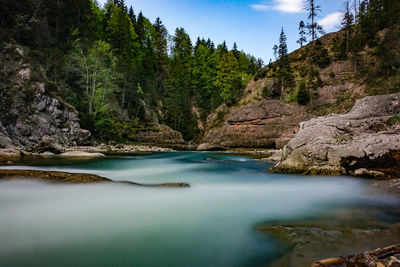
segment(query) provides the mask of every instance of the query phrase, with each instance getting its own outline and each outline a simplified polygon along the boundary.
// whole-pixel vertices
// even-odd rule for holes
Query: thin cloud
[[[252,8],[257,11],[265,11],[274,10],[286,13],[299,13],[304,11],[304,5],[303,0],[273,0],[273,3],[269,4],[255,4],[251,5]]]
[[[337,12],[329,14],[322,19],[318,22],[323,27],[325,31],[329,31],[334,30],[338,25],[339,27],[340,22],[342,19],[344,14],[342,13],[344,12]]]

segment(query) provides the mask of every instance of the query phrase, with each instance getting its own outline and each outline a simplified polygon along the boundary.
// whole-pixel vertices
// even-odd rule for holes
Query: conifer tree
[[[273,46],[273,51],[275,59],[276,61],[278,58],[278,46],[276,45]]]
[[[316,0],[306,0],[306,9],[308,12],[308,19],[312,21],[307,24],[307,27],[309,31],[309,35],[311,36],[312,42],[314,45],[314,41],[318,38],[318,33],[320,34],[324,34],[324,31],[322,26],[318,24],[316,20],[319,15],[321,11],[321,6],[316,3]]]
[[[299,39],[297,41],[298,44],[300,44],[300,47],[303,47],[303,44],[307,42],[306,35],[305,37],[306,31],[305,33],[306,26],[304,22],[305,21],[300,21],[299,26]]]
[[[281,86],[281,100],[283,99],[284,93],[284,89],[287,87],[292,86],[294,78],[292,73],[290,64],[290,60],[288,56],[287,39],[286,35],[284,32],[283,27],[281,30],[279,41],[278,55],[279,59],[278,64],[279,68],[278,72],[278,76],[279,82]]]
[[[354,17],[350,9],[350,4],[348,0],[344,3],[345,8],[344,13],[344,14],[341,25],[342,25],[343,29],[345,29],[346,35],[346,54],[350,53],[349,52],[349,44],[351,36],[352,25],[354,21]]]

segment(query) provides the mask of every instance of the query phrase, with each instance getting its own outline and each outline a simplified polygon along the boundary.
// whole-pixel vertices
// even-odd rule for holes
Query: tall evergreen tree
[[[278,76],[279,82],[281,86],[281,100],[283,99],[284,93],[284,89],[293,85],[293,80],[294,80],[290,64],[290,60],[288,56],[287,39],[286,35],[282,27],[279,40],[278,57],[279,55],[278,67],[279,65]]]
[[[298,44],[300,44],[300,47],[303,47],[304,43],[306,43],[307,42],[305,28],[306,30],[306,26],[304,22],[305,21],[300,21],[299,26],[299,39],[297,41]]]
[[[190,107],[191,105],[191,98],[192,94],[191,87],[192,50],[192,45],[190,37],[183,28],[177,28],[173,39],[172,56],[167,84],[165,103],[167,115],[167,121],[170,126],[177,131],[181,131],[185,139],[191,140],[194,135],[194,128],[192,114]]]
[[[318,33],[320,34],[324,34],[324,31],[322,26],[318,24],[316,20],[319,15],[321,11],[321,6],[317,4],[316,5],[316,0],[306,0],[306,9],[308,12],[308,19],[312,21],[307,24],[307,27],[309,31],[309,35],[311,36],[312,42],[314,45],[314,41],[318,38]]]
[[[342,25],[343,29],[345,29],[346,35],[346,54],[350,53],[349,52],[349,44],[351,36],[352,30],[352,26],[354,21],[354,17],[350,9],[350,4],[348,0],[344,3],[345,11],[344,9],[344,14],[341,25]]]

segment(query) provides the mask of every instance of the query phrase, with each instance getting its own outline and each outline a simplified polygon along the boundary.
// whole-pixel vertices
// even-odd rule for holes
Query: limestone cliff
[[[0,62],[2,62],[2,66],[0,70],[0,148],[2,153],[18,155],[18,151],[39,152],[49,151],[54,152],[59,152],[68,147],[78,145],[87,144],[90,137],[90,132],[80,128],[78,115],[74,108],[67,104],[61,97],[57,87],[47,80],[41,67],[33,64],[26,56],[24,51],[21,47],[9,44],[0,51]]]

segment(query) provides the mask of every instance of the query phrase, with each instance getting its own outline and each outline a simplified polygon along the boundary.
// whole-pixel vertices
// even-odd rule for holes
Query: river
[[[285,252],[285,244],[275,237],[258,232],[255,226],[268,221],[301,220],[305,218],[324,216],[338,209],[347,210],[366,208],[381,213],[399,206],[399,199],[389,195],[372,191],[367,180],[344,177],[307,177],[265,173],[274,164],[257,160],[249,157],[224,153],[198,152],[179,152],[142,155],[116,156],[93,160],[50,160],[23,162],[16,166],[2,168],[14,168],[63,171],[97,174],[115,180],[149,183],[184,182],[191,184],[190,188],[145,188],[118,184],[58,185],[29,181],[13,181],[0,183],[0,266],[263,266],[267,266]]]

